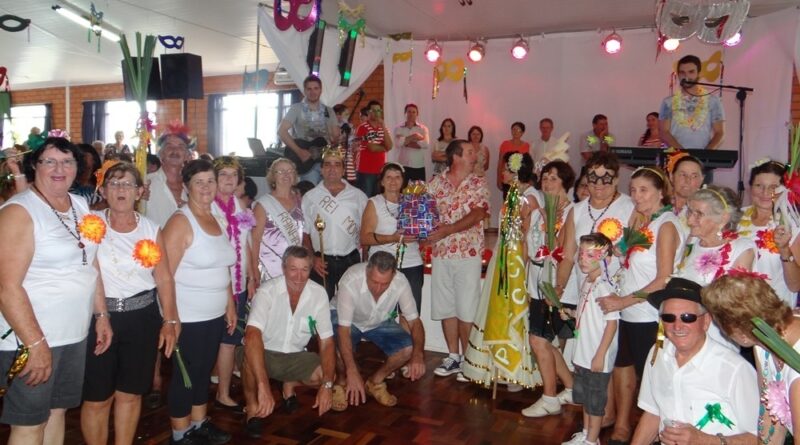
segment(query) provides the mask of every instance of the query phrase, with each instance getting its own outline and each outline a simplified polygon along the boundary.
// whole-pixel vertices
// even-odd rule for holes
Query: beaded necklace
[[[80,233],[77,226],[79,225],[76,211],[71,199],[71,196],[67,195],[69,200],[71,213],[75,226],[75,231],[73,232],[65,222],[61,215],[63,214],[54,208],[54,207],[42,192],[38,188],[35,184],[32,187],[51,209],[59,221],[69,234],[78,241],[77,246],[81,249],[82,255],[82,265],[87,265],[87,257],[85,249],[85,244],[82,242]]]
[[[619,194],[616,190],[615,193],[608,205],[603,209],[599,216],[595,218],[592,212],[592,207],[590,202],[587,202],[588,215],[593,220],[592,228],[590,232],[594,232],[596,228],[597,221],[601,220],[604,215],[615,201]]]

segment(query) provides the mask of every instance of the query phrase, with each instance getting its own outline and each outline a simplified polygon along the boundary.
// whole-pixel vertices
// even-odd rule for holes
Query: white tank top
[[[236,255],[234,250],[231,246],[224,231],[219,236],[211,236],[203,230],[188,207],[178,209],[190,222],[193,234],[192,244],[187,248],[175,273],[176,296],[179,316],[182,322],[198,322],[210,320],[222,316],[225,312],[228,296],[228,290],[231,283],[230,268],[236,261]]]
[[[22,283],[32,307],[35,316],[51,347],[73,344],[81,341],[87,337],[93,308],[92,304],[96,286],[97,272],[93,264],[97,250],[97,245],[81,236],[81,240],[85,246],[87,264],[83,266],[83,255],[75,237],[69,233],[59,219],[63,221],[72,233],[77,233],[71,209],[56,216],[50,206],[30,189],[12,197],[3,206],[18,205],[24,208],[32,219],[34,246],[33,256]],[[79,222],[90,211],[83,197],[69,194]],[[0,350],[17,350],[16,336],[12,334],[0,342]],[[0,313],[0,334],[5,333],[11,326]]]
[[[580,237],[605,228],[606,233],[615,245],[622,236],[623,229],[627,224],[634,209],[634,204],[628,195],[620,194],[610,205],[607,209],[595,209],[589,210],[589,198],[573,205],[573,216],[575,240],[576,246],[580,246]],[[562,303],[577,304],[579,295],[579,283],[583,282],[586,277],[577,266],[577,256],[578,250],[576,248],[575,265],[562,297]],[[608,265],[607,277],[613,277],[620,268],[620,263],[617,257],[612,257]]]
[[[106,298],[125,299],[143,291],[155,288],[156,284],[153,275],[153,267],[144,267],[134,256],[134,250],[139,241],[144,240],[157,241],[159,226],[151,220],[137,213],[138,223],[135,229],[127,233],[121,233],[112,229],[108,221],[108,212],[92,212],[104,219],[107,226],[106,236],[98,249],[97,255],[102,277]]]
[[[621,296],[626,296],[645,287],[653,281],[657,275],[657,245],[660,228],[667,223],[672,224],[677,230],[679,238],[679,249],[676,253],[673,264],[673,271],[683,257],[683,248],[687,234],[683,230],[678,216],[671,211],[667,211],[649,223],[647,227],[653,234],[653,242],[651,247],[645,251],[639,250],[634,251],[629,257],[629,267],[622,269],[620,287]],[[625,308],[621,313],[622,320],[635,323],[658,322],[658,310],[646,301]]]
[[[374,232],[379,235],[390,235],[397,232],[397,217],[399,210],[399,204],[387,201],[381,193],[369,199],[376,210],[377,222]],[[418,242],[406,242],[406,249],[403,258],[401,268],[420,266],[423,262],[420,254]],[[388,252],[395,257],[397,250],[397,243],[387,243],[389,244],[371,245],[369,251],[370,258],[375,252],[382,251]]]

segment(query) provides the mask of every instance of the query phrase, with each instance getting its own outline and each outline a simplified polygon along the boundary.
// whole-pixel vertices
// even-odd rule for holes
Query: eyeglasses
[[[593,171],[592,171],[587,174],[587,183],[592,184],[598,185],[597,184],[609,185],[613,183],[613,181],[616,177],[616,175],[609,172],[604,173],[602,176],[598,175]]]
[[[276,169],[275,172],[277,175],[281,175],[292,174],[296,171],[293,169],[290,168],[286,169]]]
[[[65,159],[60,161],[50,158],[45,159],[41,159],[37,161],[37,163],[44,166],[48,168],[54,168],[58,165],[65,169],[71,169],[77,167],[77,161],[74,159]]]
[[[124,181],[109,181],[107,184],[108,187],[114,189],[133,189],[138,188],[138,185],[135,183]]]
[[[679,315],[668,313],[661,313],[660,316],[661,320],[666,323],[675,323],[679,316],[682,323],[690,324],[696,322],[700,316],[705,314],[683,313]]]

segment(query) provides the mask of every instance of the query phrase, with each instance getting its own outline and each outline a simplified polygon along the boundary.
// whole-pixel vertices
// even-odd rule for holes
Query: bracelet
[[[108,317],[111,315],[107,312],[100,312],[92,314],[96,320],[104,317]]]
[[[374,231],[373,233],[373,237],[376,243],[381,244],[377,237],[377,235]]]
[[[16,179],[19,179],[26,178],[26,175],[24,174],[15,174],[12,176]]]
[[[46,336],[43,336],[41,339],[25,347],[29,350],[33,348],[46,341]]]
[[[162,323],[163,324],[177,325],[178,324],[178,320],[172,319],[168,320],[163,320]]]

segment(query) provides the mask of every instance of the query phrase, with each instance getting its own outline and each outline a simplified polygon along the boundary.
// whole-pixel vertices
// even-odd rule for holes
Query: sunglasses
[[[677,318],[679,317],[682,323],[690,324],[696,322],[700,316],[705,314],[683,313],[679,315],[668,313],[664,313],[660,315],[661,320],[666,323],[672,323],[676,322]]]

